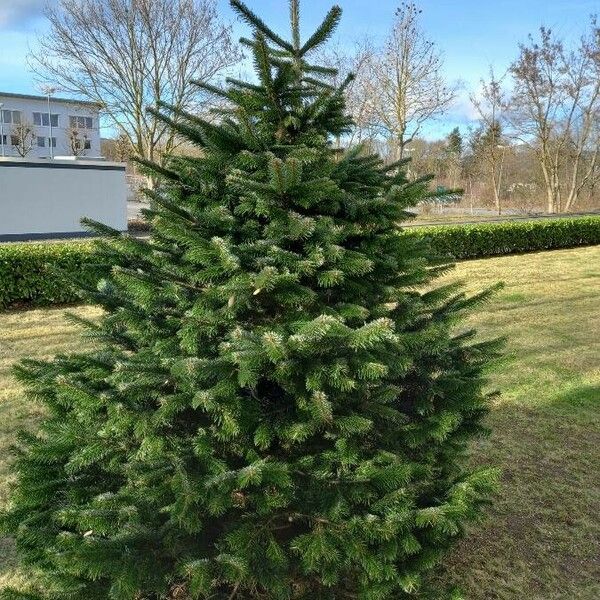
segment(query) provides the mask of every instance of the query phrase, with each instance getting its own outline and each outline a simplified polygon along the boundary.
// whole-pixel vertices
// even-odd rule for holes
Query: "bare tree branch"
[[[29,123],[21,121],[21,122],[14,125],[10,133],[10,141],[12,146],[20,157],[25,158],[30,153],[33,148],[36,136],[34,127]]]
[[[151,161],[159,161],[174,150],[179,142],[174,132],[146,111],[146,107],[154,107],[161,101],[188,112],[202,112],[206,97],[199,87],[189,83],[191,79],[209,82],[220,76],[240,59],[239,51],[232,41],[230,27],[223,23],[218,16],[215,0],[61,0],[45,9],[50,24],[50,32],[40,39],[39,48],[28,58],[31,66],[41,81],[51,81],[63,90],[79,97],[101,103],[107,120],[130,144],[134,154]]]
[[[483,165],[490,179],[494,196],[494,201],[498,215],[502,214],[501,189],[507,143],[502,134],[503,109],[505,102],[502,86],[502,79],[497,78],[492,68],[490,68],[488,80],[482,80],[479,95],[471,95],[470,100],[478,116],[480,127],[474,134],[471,145],[474,155]]]
[[[369,118],[373,128],[396,143],[398,158],[402,158],[407,145],[419,135],[426,123],[444,114],[456,98],[457,87],[446,84],[442,72],[444,59],[433,41],[427,39],[419,23],[421,11],[414,3],[403,3],[396,13],[394,25],[383,49],[372,54],[368,67],[368,78]]]
[[[569,211],[576,203],[582,190],[596,175],[599,156],[600,134],[598,123],[600,116],[600,29],[596,17],[592,15],[589,34],[583,36],[575,49],[567,50],[562,41],[549,29],[541,27],[539,41],[530,36],[528,44],[521,44],[519,56],[510,69],[514,82],[514,92],[510,100],[507,114],[516,136],[535,151],[544,178],[548,212]]]

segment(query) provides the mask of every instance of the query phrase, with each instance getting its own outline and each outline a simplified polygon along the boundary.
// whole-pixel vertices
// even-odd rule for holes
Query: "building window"
[[[56,137],[51,137],[53,138],[48,138],[49,146],[53,147],[51,148],[56,148]]]
[[[37,146],[40,147],[45,147],[46,145],[46,138],[42,136],[37,136]]]
[[[84,149],[86,150],[90,150],[91,148],[91,140],[87,139],[85,139],[84,142]]]
[[[49,126],[50,120],[52,127],[59,127],[59,114],[50,114],[51,120],[48,113],[34,112],[33,117],[34,125],[43,126]]]
[[[71,128],[76,129],[93,129],[93,121],[92,117],[74,116],[69,116],[69,123]]]
[[[21,124],[21,111],[3,110],[2,112],[3,124],[14,124],[16,125]]]
[[[7,135],[2,135],[0,139],[0,143],[2,146],[6,146],[7,144]]]
[[[12,146],[18,146],[20,142],[19,141],[19,137],[16,135],[11,135],[10,137],[10,141]]]

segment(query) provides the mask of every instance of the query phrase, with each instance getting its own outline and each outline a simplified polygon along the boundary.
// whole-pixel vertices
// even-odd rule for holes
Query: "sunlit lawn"
[[[473,462],[500,465],[504,473],[501,492],[486,520],[475,528],[450,557],[444,579],[461,586],[469,599],[594,600],[600,598],[600,247],[587,248],[465,262],[451,275],[465,280],[472,290],[503,279],[507,287],[471,320],[485,337],[508,335],[508,355],[492,372],[493,385],[503,391],[488,420],[493,432],[490,438],[477,442],[472,453]],[[40,415],[39,409],[23,400],[18,386],[10,377],[10,366],[22,356],[40,357],[77,348],[81,344],[73,326],[66,322],[60,309],[0,313],[0,504],[7,499],[9,447],[19,426],[33,427]],[[0,541],[0,585],[19,577],[10,541]],[[94,316],[95,310],[81,307],[77,312]]]
[[[502,490],[486,522],[457,547],[449,563],[447,578],[457,583],[474,599],[596,600],[600,598],[600,247],[507,257],[462,263],[457,272],[473,289],[502,279],[507,285],[495,300],[471,320],[485,336],[508,335],[508,356],[493,372],[493,382],[503,392],[488,421],[493,432],[490,438],[478,443],[473,450],[473,462],[499,464],[504,472]]]

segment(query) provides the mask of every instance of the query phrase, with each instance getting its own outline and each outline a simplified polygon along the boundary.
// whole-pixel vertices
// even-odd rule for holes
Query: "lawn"
[[[488,421],[493,434],[473,447],[471,460],[478,463],[499,465],[504,471],[501,490],[485,521],[475,528],[450,556],[443,579],[461,586],[470,600],[595,600],[600,598],[600,353],[600,246],[586,248],[464,262],[450,277],[463,279],[473,291],[502,279],[507,286],[471,320],[484,337],[509,336],[507,355],[491,372],[492,384],[504,393],[496,402]],[[40,410],[23,400],[18,387],[10,377],[10,367],[21,356],[46,356],[76,348],[80,343],[74,327],[63,318],[61,309],[0,313],[0,504],[6,500],[8,449],[18,426],[34,426]],[[0,585],[19,577],[9,541],[0,542]],[[81,308],[76,311],[90,317],[97,313],[91,308]]]

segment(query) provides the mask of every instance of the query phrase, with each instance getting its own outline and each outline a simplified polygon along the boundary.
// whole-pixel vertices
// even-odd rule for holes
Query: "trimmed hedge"
[[[409,234],[429,239],[434,248],[442,254],[458,259],[468,259],[502,255],[600,244],[600,215],[583,217],[563,218],[528,221],[517,221],[497,223],[484,223],[468,225],[442,225],[408,228]]]
[[[71,242],[23,243],[9,243],[0,245],[0,308],[21,303],[46,305],[51,304],[65,304],[80,301],[79,296],[62,273],[78,273],[85,283],[92,283],[100,278],[104,269],[95,263],[94,245],[90,242],[70,241]]]
[[[427,239],[440,254],[450,256],[456,259],[465,259],[600,244],[600,216],[545,220],[478,224],[468,225],[442,225],[404,228],[404,234]],[[0,244],[0,308],[21,303],[44,305],[73,303],[80,299],[77,293],[60,273],[76,273],[86,283],[93,283],[102,277],[108,267],[96,264],[93,242],[69,241],[71,242]]]

